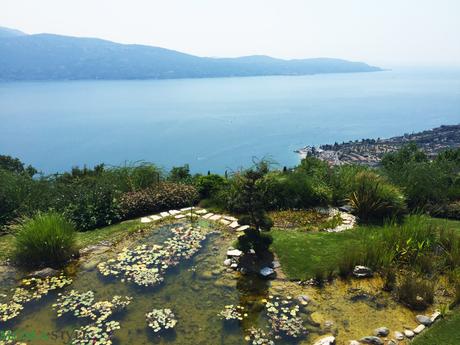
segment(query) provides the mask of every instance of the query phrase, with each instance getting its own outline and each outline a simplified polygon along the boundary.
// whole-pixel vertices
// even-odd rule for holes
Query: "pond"
[[[213,344],[232,345],[247,343],[244,339],[250,327],[267,325],[263,300],[269,299],[268,282],[252,275],[240,275],[236,273],[228,273],[222,263],[226,256],[226,251],[233,239],[218,232],[213,232],[212,225],[202,222],[202,226],[208,234],[200,251],[191,258],[166,271],[164,282],[154,287],[140,287],[130,282],[123,282],[119,279],[101,276],[97,264],[116,257],[121,248],[116,247],[109,251],[71,265],[65,269],[74,282],[58,292],[65,294],[72,290],[82,292],[92,290],[96,301],[110,300],[116,295],[133,297],[132,301],[124,311],[115,315],[113,319],[119,321],[121,328],[115,331],[113,339],[114,344]],[[52,306],[56,301],[57,291],[51,291],[48,295],[38,301],[27,304],[23,312],[16,318],[0,325],[2,331],[10,330],[19,336],[23,335],[27,344],[66,344],[71,342],[73,330],[89,323],[73,317],[58,317]],[[153,309],[169,308],[173,311],[178,321],[173,331],[156,334],[147,326],[145,314]],[[141,245],[163,244],[172,235],[171,229],[184,225],[176,223],[161,226],[125,244],[131,249]],[[241,321],[224,321],[218,314],[228,305],[242,305],[247,316]],[[280,339],[277,343],[296,343],[292,341]]]

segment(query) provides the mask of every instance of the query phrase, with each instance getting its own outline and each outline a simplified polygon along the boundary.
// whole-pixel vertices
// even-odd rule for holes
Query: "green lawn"
[[[443,320],[439,321],[419,336],[415,338],[412,344],[415,345],[460,345],[460,310],[457,309],[454,314],[450,315]]]
[[[294,230],[281,230],[275,229],[271,231],[274,241],[272,247],[274,251],[278,256],[284,272],[290,279],[307,279],[313,277],[318,268],[326,269],[336,262],[344,247],[347,243],[356,242],[359,246],[359,234],[361,230],[352,230],[340,233],[312,232],[302,232]]]
[[[359,246],[361,234],[375,231],[379,231],[379,227],[362,227],[340,233],[310,232],[295,230],[283,230],[275,228],[271,231],[274,241],[272,247],[274,251],[279,258],[284,272],[289,279],[308,279],[314,276],[315,272],[319,269],[327,270],[339,257],[347,245],[354,242]],[[432,218],[426,220],[438,226],[460,230],[460,221],[447,220]]]
[[[139,219],[134,219],[109,226],[84,232],[77,232],[76,236],[77,242],[77,246],[80,248],[106,240],[113,242],[117,241],[129,234],[147,226],[144,224],[140,223]],[[12,255],[14,247],[14,236],[9,234],[9,235],[0,236],[0,262],[5,260]]]

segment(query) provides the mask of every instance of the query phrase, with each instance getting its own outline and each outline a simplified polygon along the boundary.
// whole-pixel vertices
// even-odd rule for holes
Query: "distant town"
[[[373,166],[379,165],[384,154],[396,151],[405,144],[413,142],[431,157],[435,157],[438,153],[448,148],[460,148],[460,124],[457,125],[447,125],[417,133],[403,135],[386,139],[365,139],[348,142],[322,145],[318,147],[312,146],[307,146],[295,151],[303,158],[310,156],[316,157],[332,165],[353,164],[351,163]]]

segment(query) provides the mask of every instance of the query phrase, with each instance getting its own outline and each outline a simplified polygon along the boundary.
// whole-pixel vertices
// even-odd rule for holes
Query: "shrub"
[[[410,274],[406,274],[402,279],[401,283],[397,289],[397,296],[399,301],[414,310],[425,310],[428,306],[432,304],[434,299],[434,290],[435,284],[431,281],[427,281]]]
[[[403,195],[398,188],[389,183],[382,177],[371,171],[364,171],[357,174],[353,182],[352,192],[348,200],[350,204],[353,208],[354,212],[362,222],[377,221],[381,222],[387,218],[393,218],[401,216],[405,208],[405,200]]]
[[[125,193],[120,200],[120,204],[121,212],[124,218],[129,218],[138,217],[165,210],[189,206],[198,200],[198,193],[195,187],[189,185],[173,183],[160,183],[159,185],[141,191]]]
[[[195,181],[195,185],[199,193],[201,198],[204,199],[210,198],[216,195],[226,184],[226,180],[222,176],[215,174],[211,174],[206,176],[198,176]]]
[[[40,213],[32,218],[28,218],[22,221],[17,227],[17,231],[15,241],[15,253],[19,262],[27,266],[52,265],[58,265],[67,261],[75,252],[75,229],[73,224],[57,213]]]
[[[77,230],[84,231],[104,226],[109,225],[121,219],[121,215],[119,203],[120,192],[104,179],[86,178],[82,179],[77,179],[68,183],[59,185],[60,194],[56,199],[54,208],[62,213],[77,226]]]
[[[267,233],[262,233],[258,230],[252,228],[248,228],[250,229],[245,230],[243,235],[238,236],[238,241],[237,248],[246,253],[248,253],[252,248],[255,252],[259,256],[266,253],[270,246],[273,242],[273,238]]]

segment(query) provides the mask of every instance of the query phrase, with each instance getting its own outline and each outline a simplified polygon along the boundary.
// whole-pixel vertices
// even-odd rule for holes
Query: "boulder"
[[[268,278],[274,275],[275,273],[275,272],[272,268],[268,267],[265,267],[261,269],[260,272],[259,272],[262,277],[267,278]]]
[[[279,268],[281,266],[279,261],[276,260],[272,262],[272,265],[274,269]]]
[[[404,338],[404,334],[398,331],[395,331],[394,334],[395,339],[398,340],[403,340]]]
[[[224,260],[224,265],[226,266],[230,266],[232,264],[232,260],[231,259],[228,259]]]
[[[307,305],[311,300],[309,296],[305,295],[301,295],[297,297],[297,300],[303,305]]]
[[[48,267],[46,268],[32,272],[29,276],[32,277],[44,278],[58,275],[59,271]]]
[[[374,330],[374,334],[375,336],[384,337],[388,336],[389,332],[389,329],[386,327],[380,327]]]
[[[373,336],[368,336],[364,337],[359,340],[361,342],[359,343],[374,345],[384,345],[384,343],[379,337]]]
[[[359,266],[355,266],[353,270],[353,275],[358,278],[362,278],[371,277],[373,274],[372,270],[369,268],[365,266],[363,266],[357,265]]]
[[[333,345],[337,342],[335,342],[335,337],[331,335],[332,336],[327,336],[318,340],[313,344],[315,345]]]
[[[431,318],[425,315],[417,315],[416,318],[417,322],[421,324],[426,326],[430,326],[432,323],[432,322]]]

